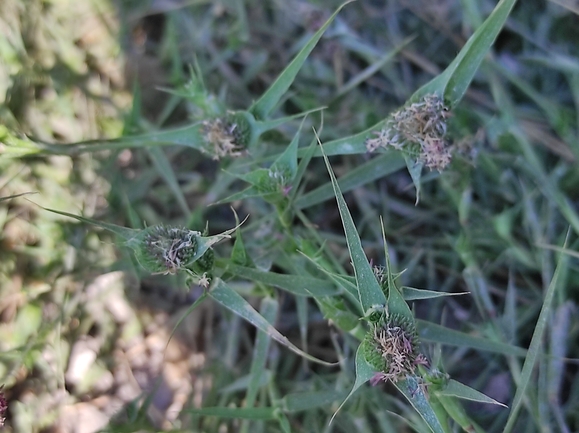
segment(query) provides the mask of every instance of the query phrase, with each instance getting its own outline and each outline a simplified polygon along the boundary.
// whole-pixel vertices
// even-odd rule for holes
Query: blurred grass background
[[[561,245],[568,226],[572,227],[568,248],[577,251],[579,59],[579,18],[572,2],[520,1],[451,122],[452,139],[464,144],[465,152],[448,173],[427,175],[417,207],[410,177],[403,170],[346,194],[369,257],[380,255],[379,215],[383,215],[393,262],[398,270],[407,269],[401,282],[414,287],[475,294],[414,305],[419,317],[473,334],[527,348],[557,256],[544,245]],[[246,375],[251,359],[254,330],[208,303],[186,319],[167,348],[170,331],[198,293],[182,293],[178,278],[139,275],[126,252],[116,250],[111,236],[49,214],[22,197],[0,202],[0,380],[9,403],[7,432],[92,432],[106,427],[111,431],[238,431],[237,423],[189,414],[187,408],[239,403],[236,381]],[[3,0],[0,4],[0,128],[0,141],[16,138],[61,143],[108,138],[190,122],[201,114],[190,93],[189,65],[197,64],[208,90],[230,109],[245,108],[265,90],[307,39],[339,5],[339,1],[139,1]],[[322,141],[339,138],[367,128],[404,103],[413,92],[447,66],[479,22],[494,6],[494,1],[359,1],[344,9],[306,63],[279,111],[287,115],[325,105]],[[203,227],[208,219],[214,232],[233,226],[228,206],[205,207],[223,195],[215,186],[220,175],[215,163],[188,149],[167,146],[163,150],[179,183],[181,195],[171,190],[149,149],[92,154],[11,158],[0,154],[0,197],[35,191],[26,198],[40,205],[135,227],[163,222]],[[549,322],[545,353],[554,356],[542,358],[517,431],[575,431],[579,430],[579,377],[576,363],[563,363],[560,357],[577,358],[579,323],[576,318],[579,284],[576,259],[569,261]],[[468,349],[445,347],[443,358],[450,375],[505,403],[511,400],[521,360]],[[391,386],[364,389],[331,431],[421,431],[419,419],[396,398]],[[311,371],[286,350],[272,348],[278,396],[317,386],[322,389],[348,377],[333,370]],[[347,252],[335,203],[330,199],[306,210],[338,258],[346,260]],[[308,352],[335,360],[334,335],[318,311],[308,308]],[[291,417],[294,431],[325,431],[329,405]],[[282,296],[282,311],[276,327],[298,341],[301,333],[293,299]],[[501,431],[507,413],[475,405],[467,408],[488,431]],[[331,160],[338,176],[345,174],[370,157],[354,155]],[[322,161],[313,160],[307,174],[308,189],[328,182]],[[267,242],[268,227],[256,227],[251,245],[258,257]],[[266,137],[272,143],[288,142],[296,127],[292,126]],[[243,213],[263,214],[259,201],[247,201]],[[277,431],[274,424],[264,423],[259,431]],[[512,139],[516,130],[525,140]]]

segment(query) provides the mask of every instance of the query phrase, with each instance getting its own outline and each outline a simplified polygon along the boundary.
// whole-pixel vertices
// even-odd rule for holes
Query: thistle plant
[[[110,230],[121,238],[120,244],[130,249],[142,274],[186,274],[186,290],[194,283],[204,287],[203,295],[187,310],[190,314],[200,303],[210,299],[258,328],[249,372],[210,407],[190,409],[188,414],[244,418],[240,431],[251,431],[250,418],[271,421],[283,431],[291,431],[290,415],[311,409],[315,419],[323,412],[324,422],[347,417],[345,404],[369,382],[366,393],[381,404],[390,401],[377,385],[388,381],[407,401],[404,417],[418,430],[445,433],[453,431],[452,422],[465,431],[483,431],[469,416],[460,399],[501,406],[499,402],[451,378],[442,368],[442,361],[427,358],[434,345],[463,346],[507,355],[512,366],[528,353],[518,346],[450,329],[430,321],[419,320],[412,303],[451,296],[435,287],[428,290],[404,286],[405,274],[395,272],[396,264],[391,263],[385,238],[412,225],[382,227],[382,239],[375,240],[377,214],[365,210],[381,202],[387,210],[389,193],[379,190],[367,195],[355,194],[352,201],[357,210],[367,215],[364,232],[358,230],[343,194],[389,175],[406,166],[419,196],[424,167],[429,168],[428,181],[437,182],[456,207],[461,227],[442,221],[437,229],[443,233],[443,242],[451,242],[458,259],[437,265],[448,257],[432,252],[429,273],[435,286],[439,269],[459,261],[466,263],[463,272],[449,272],[453,279],[463,279],[482,310],[493,302],[483,285],[475,248],[468,248],[472,198],[470,189],[453,190],[455,148],[447,135],[464,94],[515,4],[515,0],[501,0],[488,18],[482,22],[448,68],[409,97],[403,105],[363,131],[324,142],[307,129],[319,108],[284,116],[281,106],[305,61],[344,5],[333,14],[301,48],[275,81],[245,109],[232,111],[214,101],[218,99],[205,90],[199,69],[191,72],[190,83],[173,93],[195,103],[194,122],[179,128],[150,132],[97,143],[78,143],[66,146],[35,143],[19,151],[29,154],[74,154],[86,151],[145,148],[162,172],[162,179],[185,210],[178,224],[160,224],[140,229],[129,229],[61,212],[57,213]],[[315,305],[344,338],[335,343],[341,368],[337,381],[319,390],[310,382],[297,392],[283,396],[274,378],[277,366],[267,353],[271,339],[306,359],[328,367],[336,364],[307,354],[308,309]],[[248,223],[213,236],[186,228],[199,226],[210,213],[202,206],[191,213],[181,184],[190,173],[176,175],[165,155],[152,153],[160,146],[170,146],[176,153],[214,161],[218,168],[206,191],[212,205],[233,204],[237,210],[249,213]],[[294,301],[303,344],[293,343],[276,328],[275,319],[280,307],[278,289]],[[526,264],[534,262],[510,235],[511,213],[492,221],[503,242],[509,243],[509,252]],[[320,205],[335,197],[344,233],[327,235],[328,208]],[[355,165],[348,163],[338,180],[328,157],[359,155]],[[309,176],[315,158],[322,158],[329,176]],[[574,227],[579,227],[574,211],[561,199],[554,196]],[[528,382],[537,351],[523,370]],[[402,200],[393,206],[401,215],[409,210]],[[384,259],[383,266],[372,266],[371,253]],[[244,399],[232,400],[226,393],[246,392]],[[514,408],[520,408],[522,391],[517,391]],[[514,410],[507,421],[507,430],[513,428]],[[454,229],[466,231],[463,237],[454,238]],[[303,401],[324,407],[316,412]],[[385,252],[375,253],[380,242]],[[490,268],[495,258],[485,258]],[[338,411],[331,404],[342,401]],[[490,318],[498,314],[488,307]],[[554,288],[544,291],[552,297]],[[494,169],[494,160],[485,162]],[[412,242],[421,243],[419,234]],[[350,390],[344,399],[344,387]]]
[[[422,165],[441,172],[450,164],[452,147],[446,141],[447,123],[450,111],[461,99],[476,70],[504,22],[515,1],[503,1],[489,20],[490,24],[481,26],[447,71],[417,91],[403,107],[395,111],[385,120],[361,133],[329,142],[316,148],[315,141],[307,148],[299,149],[299,130],[286,148],[264,167],[264,160],[249,165],[243,162],[266,154],[261,138],[263,134],[299,118],[305,119],[307,112],[271,120],[270,115],[290,86],[307,57],[340,10],[336,11],[306,44],[268,90],[245,111],[226,112],[209,101],[200,104],[206,116],[191,126],[157,134],[154,143],[147,137],[131,137],[112,141],[100,148],[123,148],[142,145],[149,139],[149,144],[179,144],[194,148],[225,165],[228,174],[244,181],[251,186],[218,201],[222,203],[259,198],[273,206],[283,233],[291,238],[294,234],[293,220],[304,205],[295,199],[308,163],[313,157],[323,156],[329,173],[331,189],[337,201],[354,270],[354,281],[339,277],[323,266],[318,266],[333,282],[323,281],[318,273],[310,274],[305,266],[281,261],[279,265],[302,275],[285,275],[257,269],[245,250],[240,229],[235,228],[216,236],[203,236],[198,232],[181,227],[159,225],[140,230],[132,230],[100,223],[80,217],[75,218],[105,227],[124,237],[126,245],[132,249],[138,262],[147,272],[171,274],[183,272],[196,277],[196,282],[208,290],[192,309],[207,296],[250,322],[268,336],[308,359],[324,364],[292,344],[225,281],[225,277],[250,278],[258,284],[271,284],[300,296],[313,296],[328,319],[360,339],[356,357],[356,380],[350,395],[366,382],[390,381],[404,394],[433,432],[445,432],[445,414],[437,413],[429,401],[428,393],[422,386],[429,371],[429,362],[421,352],[418,326],[392,271],[387,252],[385,267],[373,269],[366,258],[361,241],[326,155],[374,152],[398,152],[402,154],[418,190]],[[216,258],[212,246],[236,231],[236,240],[230,260]],[[355,313],[334,296],[344,296],[361,311],[360,324],[355,327]],[[257,376],[253,376],[248,392],[252,395],[256,392]],[[204,94],[203,86],[196,85],[189,88]],[[85,144],[75,147],[78,152],[89,148]],[[203,82],[197,74],[191,77],[198,84]],[[170,184],[177,185],[176,179],[168,178]],[[59,151],[54,146],[44,151]],[[480,397],[479,401],[494,402]],[[424,298],[436,295],[427,293]]]

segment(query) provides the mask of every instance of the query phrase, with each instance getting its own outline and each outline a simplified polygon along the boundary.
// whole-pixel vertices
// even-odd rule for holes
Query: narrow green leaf
[[[368,79],[377,72],[392,59],[407,45],[413,40],[415,39],[415,35],[404,40],[395,48],[390,51],[382,57],[354,76],[337,91],[336,98],[341,96],[347,93]]]
[[[437,392],[433,392],[431,399],[433,405],[437,403],[441,405],[446,413],[459,425],[460,425],[465,432],[482,433],[486,432],[470,418],[458,400],[452,397],[441,395]]]
[[[389,256],[389,253],[386,238],[385,230],[382,218],[380,218],[380,222],[385,256],[385,269],[387,280],[387,285],[388,289],[387,298],[388,312],[400,315],[406,318],[411,323],[415,324],[415,319],[413,314],[396,285]]]
[[[203,148],[203,141],[200,122],[183,127],[155,132],[150,132],[140,135],[123,137],[116,139],[95,141],[95,140],[74,143],[62,145],[45,143],[39,144],[40,149],[40,153],[51,154],[74,155],[86,152],[96,152],[106,150],[120,150],[130,148],[136,148],[165,145],[179,145],[200,150]]]
[[[281,274],[272,272],[266,272],[251,268],[232,264],[227,265],[227,271],[239,277],[277,287],[299,296],[311,296],[315,297],[322,296],[331,296],[337,294],[337,290],[333,284],[324,280],[302,275]]]
[[[520,161],[516,164],[528,173],[535,181],[544,196],[556,203],[560,211],[574,230],[576,234],[579,234],[579,215],[576,210],[575,206],[570,199],[547,175],[543,164],[525,135],[518,127],[513,125],[510,130],[516,140],[527,163]]]
[[[285,414],[280,411],[276,411],[275,414],[277,420],[283,433],[292,433],[292,430],[291,425],[288,418]]]
[[[492,404],[507,407],[506,405],[497,401],[474,389],[455,380],[450,379],[446,385],[439,390],[435,391],[437,395],[447,396],[482,403]]]
[[[348,400],[355,392],[359,388],[365,383],[371,379],[375,374],[375,372],[372,366],[368,364],[362,351],[360,345],[357,350],[355,359],[356,373],[356,378],[352,389],[344,400],[340,405],[330,420],[329,424],[331,424],[336,415]]]
[[[559,258],[557,266],[550,284],[546,291],[544,300],[531,341],[527,355],[524,362],[516,392],[514,397],[510,414],[503,432],[508,433],[513,430],[518,414],[522,406],[526,390],[529,385],[535,364],[538,358],[541,354],[543,335],[547,327],[555,292],[559,285],[559,277],[561,273],[568,265],[569,256],[561,254]],[[570,236],[568,232],[567,238]]]
[[[180,187],[170,162],[162,150],[156,147],[149,147],[147,151],[156,169],[169,187],[181,209],[184,215],[188,216],[191,212],[184,195]]]
[[[21,193],[7,196],[3,197],[0,197],[0,202],[13,199],[19,197],[26,195],[36,194],[38,192],[23,192],[25,193]]]
[[[350,213],[342,194],[328,159],[324,153],[324,160],[331,179],[346,237],[348,248],[354,269],[357,285],[360,304],[364,312],[376,305],[386,305],[386,300],[384,294],[377,281],[373,271],[367,259],[358,234]]]
[[[322,390],[324,391],[301,392],[286,395],[282,400],[282,406],[286,412],[294,412],[307,411],[316,408],[328,406],[335,402],[343,399],[346,397],[345,393],[335,390]]]
[[[296,207],[296,199],[300,190],[300,185],[305,174],[308,166],[317,148],[317,144],[314,138],[308,147],[307,151],[301,159],[298,166],[293,182],[293,187],[289,195],[289,208],[292,209]]]
[[[276,419],[276,414],[277,408],[268,407],[250,408],[211,407],[210,407],[209,408],[189,409],[183,410],[186,412],[197,415],[210,416],[221,418],[255,420],[272,420]]]
[[[250,372],[250,379],[247,391],[245,402],[246,407],[253,407],[255,403],[258,391],[262,384],[262,377],[265,369],[270,341],[270,337],[262,331],[258,331],[254,348]],[[269,297],[263,299],[261,305],[261,315],[271,324],[275,323],[279,305],[277,301]]]
[[[227,285],[220,279],[216,277],[209,292],[209,296],[222,305],[250,323],[258,329],[266,333],[272,338],[304,358],[317,363],[330,366],[335,364],[320,360],[306,353],[294,345],[284,336],[278,331],[261,315],[242,297],[235,291]]]
[[[336,297],[316,297],[315,299],[325,319],[330,320],[341,330],[348,332],[357,327],[360,323],[359,317],[346,308],[342,300]]]
[[[339,7],[326,22],[312,37],[289,64],[275,81],[263,95],[250,107],[249,111],[259,120],[265,119],[271,112],[289,88],[309,55],[323,35],[326,30],[343,7],[351,2],[346,2]]]
[[[244,200],[248,198],[259,197],[263,197],[264,193],[259,191],[258,188],[252,185],[244,190],[235,193],[229,196],[211,204],[213,206],[226,203],[230,203],[235,201]]]
[[[324,153],[328,156],[338,155],[361,154],[367,153],[366,140],[373,136],[375,131],[379,131],[385,126],[385,121],[384,119],[366,130],[350,136],[326,142],[316,150],[314,156],[321,157]],[[301,157],[305,153],[306,149],[300,149],[299,156]]]
[[[409,287],[403,287],[401,288],[404,299],[407,301],[430,299],[449,296],[455,296],[466,295],[470,292],[453,293],[433,291],[429,290],[413,288]]]
[[[207,292],[204,292],[193,304],[189,306],[183,315],[179,318],[177,322],[174,326],[168,339],[165,348],[167,349],[171,340],[178,328],[185,318],[189,316],[205,299],[207,296]]]
[[[389,175],[399,170],[404,167],[405,163],[401,153],[397,151],[389,151],[361,164],[341,177],[338,182],[339,188],[343,193],[364,185]],[[295,206],[299,209],[304,209],[315,205],[334,197],[333,184],[329,182],[299,197],[295,202]],[[326,146],[323,147],[325,152]]]
[[[344,295],[348,297],[352,302],[359,309],[358,314],[358,318],[364,314],[364,312],[359,302],[358,289],[357,289],[355,277],[333,273],[329,271],[322,266],[314,259],[299,251],[306,258],[332,281],[334,282],[335,286],[344,289]]]
[[[447,429],[443,428],[434,410],[431,406],[424,390],[421,385],[421,378],[414,376],[407,376],[406,379],[393,383],[396,387],[406,398],[423,419],[431,430],[435,433],[448,433]]]
[[[457,56],[460,60],[445,86],[444,97],[448,102],[451,107],[455,107],[465,94],[480,65],[496,39],[516,2],[516,0],[501,0],[489,16],[471,37],[463,49]],[[461,53],[466,49],[464,55]]]
[[[244,266],[251,265],[251,260],[247,254],[240,229],[238,228],[236,231],[234,244],[231,253],[231,263],[237,265]],[[239,228],[240,224],[239,219],[237,213],[235,213],[236,224]]]
[[[419,201],[421,188],[421,183],[422,171],[424,166],[423,162],[419,161],[405,153],[402,153],[409,173],[412,179],[414,186],[416,190],[416,198],[415,205],[417,205]]]
[[[266,119],[258,121],[255,121],[254,125],[257,135],[261,135],[265,132],[275,129],[282,125],[299,118],[304,118],[311,114],[322,110],[327,107],[319,107],[307,111],[291,115],[273,119]]]
[[[252,376],[248,374],[248,375],[243,376],[219,390],[219,394],[226,394],[233,393],[241,391],[246,391],[249,387],[250,381],[252,380]],[[267,385],[273,377],[273,373],[267,369],[263,369],[260,373],[259,377],[257,381],[259,387],[263,387]]]
[[[509,356],[515,356],[524,357],[528,352],[524,349],[519,347],[474,336],[458,331],[454,330],[429,322],[421,320],[416,320],[417,324],[419,335],[422,340],[462,347],[469,347],[474,349],[497,353]]]
[[[136,229],[132,229],[104,222],[99,221],[92,219],[79,216],[65,212],[39,206],[47,211],[69,217],[88,224],[92,225],[108,230],[117,235],[123,239],[128,241],[136,237],[140,231]]]
[[[490,49],[501,30],[517,0],[501,0],[490,15],[468,40],[459,53],[447,68],[439,75],[416,91],[409,100],[412,102],[416,102],[426,95],[434,93],[443,96],[451,109],[460,102],[485,56]]]

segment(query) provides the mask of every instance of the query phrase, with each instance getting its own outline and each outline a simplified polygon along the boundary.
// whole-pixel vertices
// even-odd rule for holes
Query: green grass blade
[[[7,196],[3,197],[0,197],[0,202],[6,201],[9,200],[26,195],[36,194],[38,192],[23,192],[25,193],[21,193]]]
[[[265,332],[257,331],[256,342],[254,347],[245,402],[246,408],[252,408],[256,401],[258,391],[263,385],[263,379],[270,342],[270,338]],[[265,298],[262,300],[260,312],[267,321],[272,324],[275,322],[279,306],[277,301],[271,298]],[[240,428],[241,433],[247,432],[250,424],[246,422]]]
[[[256,400],[258,390],[261,385],[261,378],[265,369],[270,341],[270,337],[264,332],[258,331],[250,371],[250,379],[246,396],[246,407],[252,407]],[[261,315],[271,324],[275,323],[279,305],[277,301],[271,298],[263,298],[261,306]]]
[[[405,163],[401,153],[397,151],[392,151],[380,155],[360,165],[340,178],[338,182],[339,187],[342,192],[346,192],[389,175],[399,170],[405,166]],[[333,184],[330,182],[309,192],[298,198],[295,202],[295,206],[299,209],[307,208],[320,203],[334,197]]]
[[[228,196],[211,204],[213,206],[222,204],[229,203],[240,200],[244,200],[248,198],[259,197],[263,196],[265,194],[258,190],[258,188],[252,185],[245,189]]]
[[[353,77],[339,89],[336,95],[336,98],[344,95],[368,79],[376,73],[390,61],[395,58],[401,50],[413,40],[415,39],[415,36],[404,39],[396,48],[395,48]]]
[[[191,212],[188,206],[187,202],[181,189],[170,162],[162,150],[156,147],[146,149],[156,169],[169,187],[181,209],[181,210],[185,216],[189,216]]]
[[[237,379],[229,383],[225,386],[219,389],[219,395],[235,393],[241,391],[246,391],[249,387],[250,380],[253,378],[248,374]],[[260,373],[258,383],[260,387],[266,386],[272,379],[274,377],[272,372],[264,368]]]
[[[576,234],[579,234],[579,214],[575,211],[575,206],[570,199],[548,176],[540,159],[535,150],[522,131],[513,125],[510,130],[517,142],[528,164],[518,163],[521,168],[527,172],[536,183],[543,195],[554,202]]]
[[[207,296],[207,292],[204,292],[193,304],[189,306],[185,312],[178,320],[174,326],[170,334],[166,344],[165,349],[168,348],[169,344],[173,337],[179,326],[185,319],[187,317],[204,301]]]
[[[386,298],[377,280],[364,252],[361,241],[354,223],[328,159],[324,153],[324,160],[331,179],[332,185],[336,198],[346,237],[348,248],[352,262],[356,279],[360,305],[365,312],[373,306],[386,304]]]
[[[196,415],[213,416],[220,418],[255,420],[273,420],[277,418],[275,412],[279,409],[271,407],[249,408],[214,407],[207,407],[209,408],[191,409],[187,409],[183,411]]]
[[[485,56],[493,44],[517,0],[501,0],[490,15],[468,40],[459,53],[447,68],[439,75],[414,93],[410,101],[415,102],[428,94],[436,94],[443,95],[451,110],[460,102]]]
[[[454,330],[429,322],[421,320],[416,320],[417,324],[419,335],[422,340],[462,347],[467,347],[480,350],[502,354],[506,356],[513,356],[524,357],[528,353],[525,349],[515,346],[478,337]]]
[[[351,2],[346,2],[339,7],[330,17],[326,22],[312,37],[300,51],[263,95],[248,109],[254,115],[257,120],[263,120],[268,116],[289,88],[309,55],[312,51],[326,30],[344,6]]]
[[[315,297],[322,296],[329,296],[336,295],[337,291],[334,285],[327,281],[302,275],[296,275],[282,274],[271,272],[266,272],[251,268],[232,264],[227,265],[227,271],[239,277],[277,287],[299,296],[311,296]]]
[[[329,406],[336,401],[341,400],[345,397],[345,393],[333,389],[329,390],[293,393],[286,395],[282,400],[282,406],[286,412],[296,412],[307,411],[316,408]]]
[[[141,230],[127,228],[113,224],[107,223],[84,217],[52,209],[41,207],[47,211],[69,217],[85,223],[89,224],[108,230],[117,235],[123,239],[128,241],[134,238]]]
[[[297,347],[278,331],[242,297],[220,279],[216,278],[209,293],[210,297],[223,306],[249,322],[258,329],[264,332],[270,337],[304,358],[317,363],[330,366],[334,364],[316,358],[306,353]]]
[[[309,110],[295,114],[278,118],[272,119],[263,120],[254,122],[255,132],[258,136],[268,131],[273,130],[295,119],[301,118],[305,118],[312,113],[319,112],[327,107],[320,107],[313,109]]]
[[[290,207],[292,208],[296,206],[295,203],[298,196],[298,192],[301,191],[299,187],[306,173],[306,170],[312,158],[317,147],[317,144],[314,139],[311,143],[307,148],[307,152],[301,159],[298,165],[297,169],[296,174],[293,181],[293,187],[289,195],[289,199]]]
[[[518,414],[522,406],[526,390],[530,383],[533,370],[537,360],[541,355],[542,344],[543,336],[547,327],[555,292],[559,285],[559,276],[568,265],[569,256],[563,254],[559,256],[559,260],[551,282],[545,293],[545,298],[539,316],[523,366],[515,395],[513,401],[511,410],[505,428],[502,432],[507,433],[513,431]]]

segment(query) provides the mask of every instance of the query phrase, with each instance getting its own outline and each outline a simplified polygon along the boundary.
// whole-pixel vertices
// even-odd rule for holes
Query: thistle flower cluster
[[[162,225],[158,225],[149,228],[144,231],[140,247],[136,251],[136,255],[139,262],[147,271],[154,273],[174,274],[180,269],[187,267],[193,260],[197,251],[199,232],[177,227],[167,227]]]
[[[202,131],[203,137],[207,146],[207,152],[213,155],[213,160],[218,160],[224,157],[237,157],[242,156],[246,147],[248,131],[245,119],[241,116],[231,114],[223,118],[217,118],[210,120],[206,120],[202,122]]]
[[[273,192],[271,193],[281,192],[285,198],[288,194],[292,188],[291,184],[292,176],[290,172],[282,167],[271,167],[268,171],[269,182],[265,185],[261,186],[264,192]]]
[[[375,132],[377,138],[367,138],[366,147],[369,152],[373,152],[379,148],[386,148],[390,147],[410,154],[429,168],[441,171],[450,163],[452,156],[451,147],[445,138],[447,130],[446,122],[450,114],[441,97],[437,95],[431,94],[425,96],[421,101],[408,105],[393,113],[387,121],[385,126],[382,130]]]
[[[413,374],[418,365],[423,365],[427,363],[426,357],[418,352],[419,341],[414,323],[409,319],[398,314],[390,314],[386,312],[382,319],[372,325],[362,344],[362,349],[367,362],[378,371],[370,381],[374,385],[381,381],[389,380],[395,382],[409,374]]]

